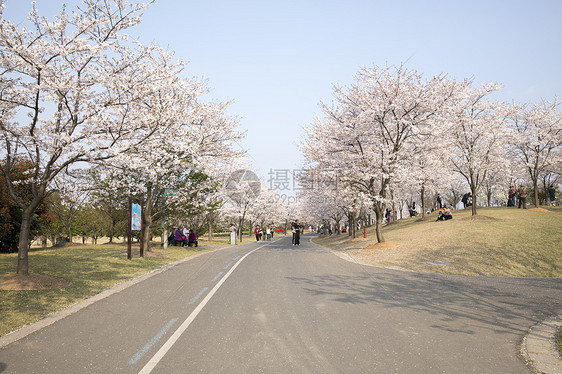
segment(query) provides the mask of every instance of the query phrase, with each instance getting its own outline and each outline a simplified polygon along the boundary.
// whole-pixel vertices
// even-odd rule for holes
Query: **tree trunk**
[[[421,195],[422,211],[422,218],[425,218],[426,207],[425,200],[425,186],[422,186],[420,194]]]
[[[543,177],[542,181],[542,185],[544,193],[544,196],[543,205],[548,205],[548,200],[549,196],[548,189],[549,189],[547,185],[546,178],[547,177]]]
[[[111,222],[112,222],[109,235],[109,243],[113,243],[113,240],[115,233],[116,220],[113,218],[112,217]]]
[[[142,238],[143,251],[150,251],[150,238],[152,222],[152,207],[153,203],[152,198],[152,184],[149,183],[147,187],[147,192],[146,199],[144,203],[144,207],[142,207],[142,215],[141,213],[142,221],[142,230],[140,234],[142,233],[143,237]]]
[[[390,196],[392,201],[391,205],[392,213],[392,222],[394,222],[397,220],[396,203],[395,205],[394,193],[393,189],[390,189]]]
[[[22,212],[22,219],[19,237],[18,248],[17,274],[29,275],[28,262],[29,238],[34,209],[29,206]]]
[[[471,205],[472,216],[473,216],[477,215],[477,211],[476,207],[477,201],[476,194],[476,190],[474,186],[471,186],[472,200],[472,207]]]
[[[208,239],[209,241],[213,240],[214,235],[213,230],[213,223],[211,218],[208,223],[209,227],[208,228]]]
[[[381,243],[385,242],[385,240],[382,233],[383,211],[383,207],[378,205],[380,204],[375,202],[374,206],[376,223],[376,230],[377,243]]]
[[[356,236],[357,226],[357,217],[355,212],[352,212],[352,223],[350,229],[351,229],[352,237],[354,238],[358,237]]]
[[[163,249],[167,249],[168,247],[168,234],[167,229],[164,228],[163,230],[163,234],[162,245]]]
[[[240,219],[239,218],[238,235],[238,242],[241,243],[242,243],[243,229],[245,215],[245,211],[244,213]]]
[[[68,241],[70,243],[74,242],[73,241],[73,238],[70,224],[68,225],[66,225],[65,228],[67,229]]]
[[[534,191],[535,207],[538,208],[539,208],[540,204],[539,200],[538,185],[538,180],[535,179],[533,182],[534,186]]]

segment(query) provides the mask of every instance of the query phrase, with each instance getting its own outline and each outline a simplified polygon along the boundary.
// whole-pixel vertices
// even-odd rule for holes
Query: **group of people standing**
[[[256,241],[269,240],[271,240],[273,237],[275,229],[273,225],[269,225],[264,228],[260,228],[260,227],[261,226],[257,225],[254,230],[254,232],[256,236]]]
[[[527,189],[525,185],[521,184],[518,190],[517,191],[513,185],[511,185],[508,191],[508,199],[507,206],[511,206],[515,207],[516,205],[516,198],[518,203],[517,205],[518,207],[519,208],[523,207],[523,209],[526,209],[526,205]]]
[[[275,225],[268,225],[264,227],[261,227],[257,224],[252,231],[255,235],[257,241],[268,241],[272,239],[274,235],[275,231]],[[304,226],[301,225],[297,219],[291,223],[292,237],[292,245],[300,245],[300,237],[302,232],[304,232]],[[230,244],[235,246],[237,239],[237,230],[235,224],[230,224]]]

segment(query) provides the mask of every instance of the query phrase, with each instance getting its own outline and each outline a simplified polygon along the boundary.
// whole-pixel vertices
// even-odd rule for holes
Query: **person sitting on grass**
[[[181,228],[178,227],[175,232],[174,235],[174,245],[179,246],[184,246],[185,237],[182,233],[182,232]]]
[[[441,221],[453,219],[451,209],[445,204],[438,212],[438,216],[437,221]]]
[[[174,234],[175,232],[176,231],[172,230],[169,235],[168,238],[168,244],[170,245],[174,245],[175,243],[175,238]]]
[[[196,236],[192,229],[189,230],[188,242],[188,246],[193,247],[197,247],[198,245],[197,237]]]

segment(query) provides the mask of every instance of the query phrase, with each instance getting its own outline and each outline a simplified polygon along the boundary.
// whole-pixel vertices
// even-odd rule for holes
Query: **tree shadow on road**
[[[474,328],[484,328],[500,334],[512,333],[525,334],[531,326],[540,321],[557,314],[562,310],[562,279],[491,278],[485,277],[448,276],[433,274],[400,272],[380,269],[380,272],[345,275],[329,274],[308,278],[288,278],[298,284],[307,292],[316,296],[328,296],[332,301],[347,304],[365,304],[385,307],[391,314],[396,310],[426,313],[433,315],[438,323],[433,323],[431,327],[448,331],[474,334]],[[469,325],[463,324],[459,325],[458,321],[468,321]]]

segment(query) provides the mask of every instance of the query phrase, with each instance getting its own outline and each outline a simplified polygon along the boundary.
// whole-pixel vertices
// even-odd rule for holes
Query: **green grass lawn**
[[[179,247],[170,247],[164,250],[157,246],[141,260],[137,243],[133,248],[134,259],[128,261],[126,255],[126,245],[120,244],[91,245],[31,250],[29,254],[29,274],[41,274],[61,278],[72,282],[69,287],[40,290],[8,291],[0,289],[0,335],[3,335],[21,326],[35,322],[56,311],[99,293],[118,284],[151,271],[162,266],[205,251],[209,251],[211,246],[221,246],[221,241],[211,243],[202,239],[199,248]],[[14,273],[16,269],[17,254],[0,254],[0,274]]]
[[[473,275],[532,277],[562,277],[562,207],[548,207],[537,209],[502,208],[479,208],[477,217],[472,217],[470,210],[458,210],[453,213],[453,220],[442,222],[436,222],[436,213],[429,215],[424,219],[417,217],[404,219],[383,227],[383,234],[387,242],[393,242],[395,246],[377,248],[374,227],[367,229],[367,239],[352,239],[346,234],[316,238],[315,242],[346,253],[360,262],[377,266],[401,268],[414,271]]]

